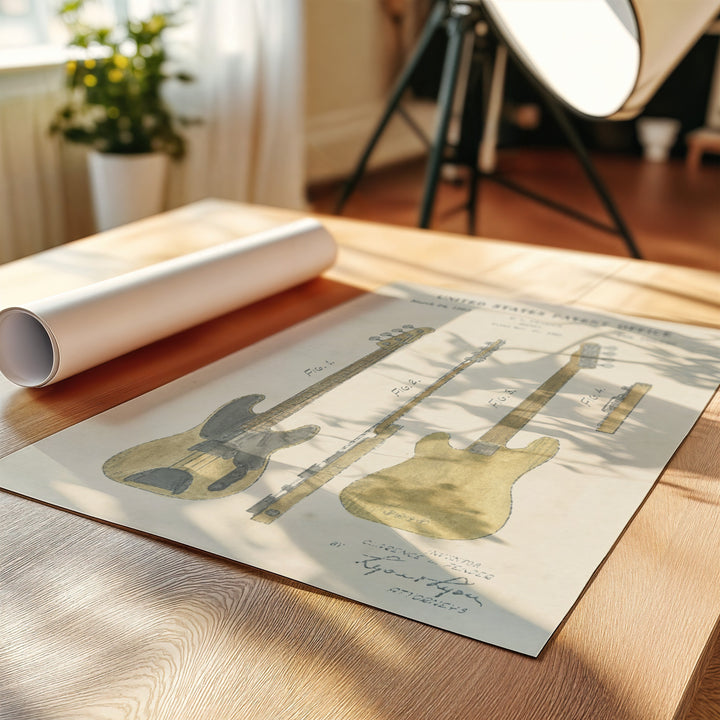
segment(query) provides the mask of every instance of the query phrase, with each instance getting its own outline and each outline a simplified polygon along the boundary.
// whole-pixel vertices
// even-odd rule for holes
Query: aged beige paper
[[[0,485],[25,495],[265,569],[425,623],[536,657],[563,619],[715,391],[720,368],[720,334],[716,331],[538,304],[527,304],[407,287],[358,299],[0,460]]]

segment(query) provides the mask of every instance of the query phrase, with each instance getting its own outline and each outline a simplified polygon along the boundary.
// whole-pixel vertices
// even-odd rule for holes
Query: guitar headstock
[[[384,332],[377,336],[373,336],[368,339],[376,342],[378,346],[384,349],[395,349],[412,342],[427,334],[434,332],[434,328],[426,327],[415,328],[413,325],[404,325],[400,328],[395,328],[390,331]]]
[[[495,341],[487,343],[479,350],[472,355],[467,357],[465,361],[471,362],[475,362],[483,359],[501,347],[505,344],[505,340],[499,339]]]
[[[596,367],[598,358],[600,351],[600,345],[596,343],[583,343],[579,349],[571,356],[568,367],[574,370],[578,370],[584,368],[592,368]]]

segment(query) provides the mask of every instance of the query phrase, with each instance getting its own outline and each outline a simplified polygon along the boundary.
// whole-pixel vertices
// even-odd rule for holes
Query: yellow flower
[[[88,87],[93,87],[97,85],[97,78],[93,75],[86,75],[83,79],[84,84]]]
[[[115,83],[119,82],[123,79],[123,75],[124,75],[123,71],[117,68],[112,68],[108,73],[108,78],[111,82]]]
[[[91,59],[86,59],[84,62],[84,66],[88,69],[92,69],[96,67],[96,62],[94,59],[90,58]]]
[[[113,57],[113,62],[117,68],[123,69],[127,67],[129,63],[128,58],[123,55],[115,54]]]
[[[66,69],[68,74],[72,74],[76,71],[77,65],[78,64],[74,61],[68,61],[66,65]]]
[[[165,24],[165,20],[161,16],[155,15],[148,22],[146,26],[149,31],[154,34],[164,28]]]

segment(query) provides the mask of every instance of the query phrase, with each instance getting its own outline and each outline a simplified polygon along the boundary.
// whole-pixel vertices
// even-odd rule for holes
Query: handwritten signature
[[[364,554],[365,559],[355,561],[365,570],[364,575],[368,576],[379,572],[391,576],[404,579],[436,591],[434,597],[439,598],[449,595],[466,597],[481,606],[484,604],[479,596],[462,588],[474,585],[467,577],[444,579],[433,578],[422,575],[417,576],[408,574],[388,564],[391,563],[403,563],[404,559],[397,555],[387,555],[381,556]]]

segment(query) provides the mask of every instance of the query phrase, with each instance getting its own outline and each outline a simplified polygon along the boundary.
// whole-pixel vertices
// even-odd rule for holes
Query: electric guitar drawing
[[[301,473],[297,482],[283,488],[283,492],[265,497],[249,509],[253,520],[269,524],[286,512],[303,499],[327,483],[355,462],[373,450],[402,428],[397,422],[413,408],[471,365],[483,361],[504,344],[504,340],[496,340],[469,356],[422,391],[353,440],[351,444],[331,456],[322,463],[313,466]]]
[[[273,451],[311,440],[320,429],[315,425],[306,425],[289,430],[272,430],[274,426],[330,390],[396,351],[434,330],[427,327],[417,328],[407,325],[384,338],[373,337],[379,348],[266,411],[256,414],[252,408],[264,399],[264,395],[254,394],[235,399],[220,408],[201,424],[183,433],[150,441],[118,453],[104,463],[103,472],[111,480],[159,494],[190,499],[205,499],[225,496],[245,490],[262,475]]]
[[[341,503],[352,514],[358,517],[422,535],[445,539],[474,539],[494,534],[506,523],[512,508],[511,488],[518,478],[552,458],[559,448],[558,439],[544,436],[519,449],[508,448],[507,444],[558,392],[580,369],[594,367],[599,353],[599,345],[587,343],[572,355],[568,363],[547,380],[493,427],[465,449],[455,449],[450,446],[448,433],[438,432],[427,435],[416,443],[414,457],[351,483],[340,494]]]

